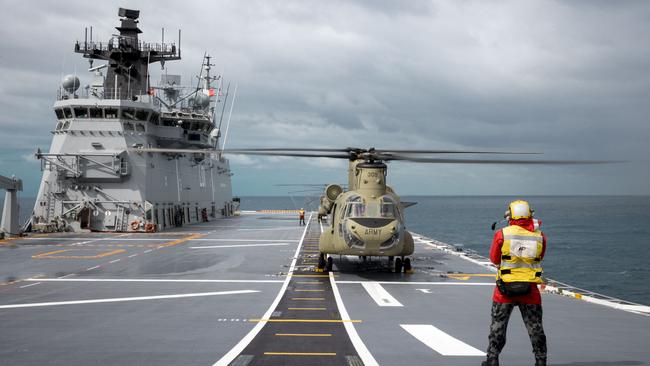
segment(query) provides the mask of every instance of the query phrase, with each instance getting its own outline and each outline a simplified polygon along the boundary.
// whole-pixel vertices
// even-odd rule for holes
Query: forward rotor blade
[[[276,156],[299,157],[326,158],[349,159],[350,155],[346,153],[334,154],[316,154],[285,152],[280,152],[266,151],[268,152],[260,151],[243,151],[225,151],[228,153],[235,155],[246,155],[269,156]]]
[[[319,187],[325,187],[328,185],[326,184],[320,184],[314,183],[312,184],[275,184],[274,186],[296,187],[308,187],[312,186]]]
[[[147,152],[170,153],[201,153],[206,154],[215,153],[219,153],[219,150],[211,149],[180,149],[158,148],[132,148],[127,151],[138,152]]]
[[[224,151],[233,153],[238,152],[344,152],[349,153],[353,152],[358,153],[366,153],[370,152],[382,154],[436,154],[542,154],[537,152],[520,152],[498,151],[482,151],[460,150],[443,150],[401,149],[397,150],[391,149],[373,149],[375,148],[366,149],[349,147],[347,148],[338,149],[324,148],[258,148],[228,149]]]
[[[348,152],[357,150],[359,149],[347,148],[340,149],[322,148],[240,148],[236,148],[232,149],[227,149],[223,151],[232,153],[239,152]]]

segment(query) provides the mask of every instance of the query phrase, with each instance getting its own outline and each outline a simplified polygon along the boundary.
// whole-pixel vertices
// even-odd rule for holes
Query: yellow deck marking
[[[178,239],[159,245],[160,248],[169,247],[181,244],[187,241],[195,239],[200,238],[207,235],[208,234],[193,234],[182,238]]]
[[[332,352],[264,352],[264,355],[269,355],[288,356],[336,356],[336,353]]]
[[[304,277],[321,278],[329,278],[329,275],[299,275],[293,274],[290,276],[295,277]],[[336,274],[335,276],[337,276]]]
[[[323,311],[327,309],[325,308],[299,308],[291,307],[287,309],[290,310],[300,310],[311,311],[309,310],[316,311]]]
[[[57,254],[76,249],[64,249],[38,254],[31,257],[34,259],[98,259],[117,254],[125,252],[125,249],[117,249],[112,251],[104,252],[100,253],[96,255],[55,255]]]
[[[308,333],[304,334],[290,333],[276,333],[275,336],[287,336],[298,337],[302,336],[307,337],[330,337],[333,335],[324,333],[320,334],[314,334]]]
[[[447,274],[447,277],[459,280],[468,280],[472,277],[490,277],[494,278],[496,274],[473,274],[457,273],[453,273],[451,274]]]
[[[295,292],[323,292],[326,290],[322,289],[296,289]]]
[[[322,301],[325,299],[323,298],[305,298],[299,297],[301,298],[291,298],[291,300],[306,301]]]
[[[288,323],[344,323],[348,322],[355,323],[361,323],[361,320],[351,320],[329,319],[249,319],[249,322],[259,322],[263,321],[267,322]]]

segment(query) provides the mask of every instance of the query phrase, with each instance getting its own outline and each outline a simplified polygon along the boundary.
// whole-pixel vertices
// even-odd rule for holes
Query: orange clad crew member
[[[536,362],[534,366],[545,366],[547,357],[547,345],[542,323],[542,312],[541,297],[537,285],[542,282],[541,276],[542,272],[541,262],[544,256],[546,248],[546,236],[537,228],[532,211],[527,201],[518,200],[510,203],[506,217],[509,221],[509,225],[495,233],[490,252],[490,260],[499,267],[497,275],[497,285],[494,289],[487,359],[481,366],[499,366],[499,355],[506,343],[506,332],[509,319],[514,307],[518,307],[520,311],[531,341]]]
[[[305,225],[305,211],[302,207],[299,211],[299,224],[300,226]]]

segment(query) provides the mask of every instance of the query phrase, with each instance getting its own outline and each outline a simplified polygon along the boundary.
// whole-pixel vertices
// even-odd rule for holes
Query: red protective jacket
[[[529,294],[520,296],[507,296],[502,294],[496,286],[495,287],[493,293],[493,301],[501,303],[512,303],[537,304],[541,304],[541,296],[537,284],[531,282],[531,290]],[[501,262],[501,248],[503,244],[503,233],[501,229],[495,233],[490,251],[490,258],[491,262],[498,266]],[[532,219],[521,219],[517,220],[510,220],[509,224],[519,226],[529,231],[534,231],[534,224]],[[546,237],[542,232],[543,240],[543,247],[541,257],[543,259],[545,254],[546,246]]]

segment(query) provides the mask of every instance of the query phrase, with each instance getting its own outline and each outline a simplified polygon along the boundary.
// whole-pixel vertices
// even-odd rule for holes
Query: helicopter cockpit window
[[[349,197],[346,201],[347,201],[344,212],[344,217],[361,217],[365,216],[365,205],[361,196],[354,195]]]
[[[397,205],[393,199],[387,196],[383,196],[380,201],[380,208],[379,213],[381,217],[386,218],[399,218],[399,212],[397,208]]]
[[[359,217],[363,217],[365,216],[366,206],[361,202],[351,202],[353,203],[348,203],[346,206],[345,217],[352,217],[350,218]]]

